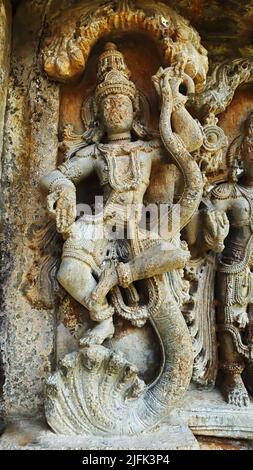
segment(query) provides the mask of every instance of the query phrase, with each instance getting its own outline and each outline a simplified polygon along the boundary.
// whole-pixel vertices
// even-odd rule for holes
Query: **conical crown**
[[[97,75],[98,79],[98,84],[95,93],[95,98],[97,105],[105,97],[111,94],[122,94],[128,96],[135,104],[137,90],[134,84],[130,79],[130,72],[125,62],[123,54],[117,50],[117,46],[113,43],[107,43],[105,46],[105,50],[99,58]]]
[[[117,50],[117,46],[112,42],[108,42],[105,46],[105,51],[100,55],[98,63],[98,74],[97,72],[98,81],[101,82],[104,80],[107,73],[113,70],[122,73],[126,79],[130,79],[130,72],[126,65],[123,54]]]

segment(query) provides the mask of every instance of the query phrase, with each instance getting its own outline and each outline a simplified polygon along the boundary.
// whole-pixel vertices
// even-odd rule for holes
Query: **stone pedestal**
[[[200,435],[253,440],[253,403],[251,399],[250,406],[241,408],[229,405],[225,402],[219,391],[215,390],[211,391],[191,390],[186,395],[178,412],[179,416],[187,422],[192,431],[196,435]]]
[[[169,420],[158,428],[149,433],[137,436],[129,437],[96,437],[57,435],[50,430],[44,421],[22,420],[10,423],[7,427],[0,441],[0,450],[6,449],[17,450],[23,449],[26,450],[198,450],[199,446],[197,441],[193,434],[183,420],[173,415]]]
[[[57,435],[49,429],[42,417],[39,421],[24,419],[14,420],[7,425],[0,442],[0,449],[51,450],[157,450],[199,450],[198,436],[213,436],[214,440],[218,437],[247,440],[250,449],[253,444],[253,402],[249,407],[241,409],[226,404],[218,390],[208,391],[190,390],[186,395],[179,408],[173,411],[168,419],[160,426],[147,433],[138,436],[128,437],[96,437]]]

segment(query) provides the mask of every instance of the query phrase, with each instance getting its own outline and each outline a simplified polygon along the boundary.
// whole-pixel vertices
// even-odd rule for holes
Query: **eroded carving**
[[[245,406],[249,404],[248,390],[252,394],[252,333],[251,326],[252,280],[252,203],[253,199],[252,184],[253,179],[252,170],[253,114],[251,114],[246,133],[239,148],[242,166],[244,171],[238,176],[238,161],[234,152],[234,161],[231,159],[231,151],[229,157],[230,170],[228,182],[220,184],[212,190],[210,197],[214,211],[209,217],[206,237],[206,241],[211,249],[216,244],[215,235],[221,227],[220,242],[224,244],[217,268],[216,296],[218,301],[217,314],[220,355],[220,366],[224,373],[222,389],[228,403],[239,406]],[[245,369],[245,376],[243,381],[242,374]]]
[[[231,102],[238,86],[252,80],[252,60],[240,59],[215,66],[206,83],[207,57],[198,35],[186,21],[164,4],[146,0],[131,2],[97,1],[92,6],[86,3],[56,15],[50,25],[51,36],[46,39],[43,51],[44,70],[53,79],[66,82],[78,77],[85,69],[91,49],[100,38],[116,33],[123,34],[135,31],[151,36],[160,48],[163,64],[152,80],[160,101],[159,133],[149,127],[149,104],[144,94],[136,88],[122,54],[113,42],[108,42],[98,60],[97,83],[91,94],[85,97],[81,111],[84,133],[77,136],[71,123],[64,128],[60,150],[63,155],[63,163],[43,179],[42,186],[48,193],[47,199],[48,209],[64,242],[58,280],[68,293],[87,309],[94,326],[79,339],[79,351],[65,356],[56,373],[49,378],[47,388],[46,413],[49,424],[57,432],[111,435],[139,433],[159,423],[168,413],[187,389],[190,379],[199,386],[214,387],[218,369],[215,306],[218,301],[218,326],[220,342],[220,362],[225,375],[223,390],[228,402],[240,406],[248,404],[248,396],[241,377],[242,370],[247,363],[245,382],[249,389],[252,375],[251,339],[248,315],[251,303],[251,277],[249,260],[239,274],[222,270],[229,240],[235,247],[231,253],[237,257],[248,247],[240,247],[234,233],[232,199],[249,200],[239,189],[241,185],[233,179],[238,172],[238,166],[232,157],[234,141],[229,149],[226,163],[224,157],[228,141],[217,117]],[[119,354],[105,348],[104,341],[114,337],[113,317],[115,313],[140,329],[150,320],[161,346],[162,358],[159,374],[152,384],[146,384],[139,376],[135,365]],[[180,171],[172,176],[174,187],[167,199],[168,203],[179,202],[181,212],[180,225],[168,240],[159,234],[154,240],[143,230],[141,206],[151,180],[151,170],[154,165],[162,166],[164,162],[174,163]],[[94,172],[98,176],[104,199],[97,213],[78,215],[76,207],[76,187]],[[229,173],[229,181],[213,188],[213,183],[226,179],[226,167]],[[172,225],[172,206],[168,209],[167,226]],[[236,301],[245,312],[234,313]],[[181,229],[191,251],[180,239]],[[128,213],[130,204],[135,206],[134,212]],[[152,233],[152,218],[147,232]],[[225,196],[217,197],[224,190]],[[240,196],[231,195],[240,191]]]
[[[33,306],[39,308],[43,307],[49,309],[54,307],[64,295],[64,292],[57,281],[56,275],[60,265],[61,245],[62,245],[60,237],[55,228],[55,224],[51,221],[39,226],[31,226],[28,234],[31,249],[34,249],[35,245],[39,247],[39,252],[35,251],[30,268],[22,280],[21,287],[24,294]]]
[[[237,88],[242,84],[253,80],[253,63],[252,59],[237,59],[228,62],[224,62],[215,66],[212,72],[208,77],[205,87],[204,92],[196,95],[194,103],[194,107],[200,116],[204,116],[210,113],[217,115],[226,110],[226,109],[231,102]]]
[[[175,64],[165,70],[160,68],[153,80],[162,102],[160,121],[161,140],[132,140],[134,114],[138,106],[138,94],[122,55],[113,43],[108,43],[99,60],[97,86],[95,92],[95,106],[102,143],[83,143],[83,149],[79,149],[72,157],[42,180],[42,186],[50,193],[47,199],[49,211],[56,220],[57,229],[65,239],[58,279],[65,289],[80,303],[88,309],[91,317],[98,324],[79,341],[81,352],[64,359],[64,366],[49,381],[46,411],[48,422],[58,432],[79,432],[94,433],[94,425],[97,433],[138,433],[158,423],[169,411],[186,389],[192,374],[192,350],[191,339],[181,312],[183,294],[176,293],[175,284],[180,285],[176,270],[181,269],[189,257],[188,251],[184,245],[179,243],[179,232],[188,222],[200,202],[203,185],[200,170],[189,152],[197,150],[202,143],[203,139],[199,124],[195,122],[185,108],[186,97],[179,92],[179,85],[189,79],[185,71],[187,60],[181,55]],[[180,199],[181,217],[177,233],[169,240],[158,237],[144,236],[140,225],[143,196],[148,186],[152,162],[170,158],[170,154],[184,176],[184,190]],[[164,356],[159,376],[154,384],[147,386],[137,377],[135,368],[100,345],[114,334],[113,317],[114,311],[140,328],[149,317],[158,335]],[[75,222],[75,185],[93,171],[96,172],[103,188],[105,201],[103,212],[95,215],[83,215]],[[104,379],[105,383],[113,379],[116,414],[110,409],[113,405],[106,385],[102,396],[98,388]],[[130,222],[129,236],[122,245],[119,232],[110,238],[116,215],[119,229],[125,229]],[[147,301],[143,306],[134,282],[146,278]],[[74,384],[76,380],[85,380],[88,369],[90,386],[85,386],[85,390]],[[81,416],[73,401],[82,399],[83,403]],[[102,228],[106,231],[96,239],[95,231]],[[125,290],[128,298],[128,305],[122,295],[120,287]],[[129,205],[134,205],[134,212],[128,215]],[[78,420],[78,426],[73,426],[74,414]],[[64,415],[64,423],[59,421],[59,413]],[[170,208],[166,224],[171,221]],[[96,394],[101,406],[96,406]],[[63,397],[67,392],[68,396],[67,402]],[[82,373],[83,360],[86,368]],[[107,296],[111,291],[111,301]]]
[[[173,62],[180,53],[184,52],[187,58],[185,70],[188,76],[195,79],[197,89],[201,89],[205,81],[207,69],[207,53],[202,45],[198,34],[189,24],[186,20],[162,2],[158,3],[152,0],[120,1],[106,1],[96,0],[95,2],[82,4],[73,9],[62,12],[51,24],[51,35],[47,38],[43,53],[44,68],[48,75],[57,80],[65,81],[74,78],[83,72],[91,49],[98,39],[114,31],[128,32],[139,31],[150,35],[157,40],[166,64]]]
[[[201,387],[207,388],[213,388],[217,377],[218,363],[216,335],[216,325],[214,295],[215,265],[215,256],[210,254],[199,252],[188,262],[184,273],[184,277],[189,284],[189,295],[183,305],[182,310],[192,338],[194,360],[193,367],[192,382]]]

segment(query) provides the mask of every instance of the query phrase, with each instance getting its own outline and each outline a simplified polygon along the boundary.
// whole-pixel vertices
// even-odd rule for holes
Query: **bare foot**
[[[222,390],[228,404],[240,407],[247,406],[250,404],[249,397],[246,389],[243,382],[240,374],[226,374],[226,377],[223,383]]]
[[[113,264],[113,266],[104,270],[101,275],[98,283],[91,295],[91,299],[96,302],[101,304],[104,300],[106,296],[111,289],[118,284],[118,276],[116,270],[116,268]]]
[[[100,345],[107,339],[108,339],[112,338],[115,330],[112,317],[108,319],[107,319],[96,325],[93,329],[89,330],[88,331],[84,337],[79,340],[79,344],[80,348],[83,348],[92,345]]]

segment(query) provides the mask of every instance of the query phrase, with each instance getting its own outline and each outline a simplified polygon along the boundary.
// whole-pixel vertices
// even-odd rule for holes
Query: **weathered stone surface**
[[[168,0],[170,4],[173,8],[178,9],[180,13],[188,18],[193,26],[200,32],[204,45],[208,48],[211,59],[221,59],[225,57],[229,58],[244,56],[252,57],[252,4],[251,0],[246,0],[242,2],[239,0],[217,0],[213,1],[205,0],[194,0],[190,2],[187,0]]]
[[[226,403],[218,390],[208,391],[190,390],[185,397],[178,412],[180,417],[187,422],[194,435],[199,435],[223,437],[239,439],[244,439],[249,441],[253,441],[253,404],[252,399],[248,407],[240,408]]]
[[[11,42],[11,6],[9,0],[5,0],[1,2],[0,9],[0,104],[1,102],[0,111],[0,152],[2,151],[3,139],[5,109],[6,103],[7,91],[7,87],[9,75],[10,56]]]
[[[237,407],[226,403],[216,390],[189,391],[178,411],[196,435],[221,436],[242,439],[253,439],[252,405],[242,381],[252,393],[252,323],[251,260],[247,260],[247,269],[232,278],[237,282],[232,293],[239,301],[240,313],[235,308],[233,319],[219,316],[220,328],[226,329],[225,341],[215,338],[217,305],[220,300],[217,279],[216,253],[223,252],[226,238],[233,248],[235,227],[245,245],[229,254],[237,258],[246,246],[253,206],[248,169],[246,197],[239,196],[237,157],[247,153],[246,163],[251,161],[252,131],[247,133],[246,123],[253,110],[252,65],[252,9],[249,2],[227,1],[165,1],[166,5],[148,0],[100,2],[61,0],[13,0],[14,12],[11,65],[9,74],[10,32],[11,16],[8,0],[3,0],[0,11],[0,101],[0,150],[3,142],[2,162],[3,202],[2,281],[1,342],[4,382],[2,398],[4,412],[7,418],[16,417],[2,439],[2,448],[152,448],[198,448],[186,424],[172,420],[156,429],[156,440],[150,439],[151,433],[137,439],[118,435],[151,427],[166,415],[188,385],[194,359],[192,380],[202,387],[219,387],[222,377],[217,369],[221,364],[229,378],[224,396]],[[70,168],[75,157],[66,162],[64,188],[51,178],[49,208],[52,216],[62,207],[63,211],[55,222],[49,222],[45,203],[38,187],[40,178],[62,164],[87,137],[88,151],[99,143],[111,150],[110,134],[102,134],[99,123],[106,127],[106,119],[98,96],[103,86],[115,86],[115,78],[108,84],[100,70],[100,91],[96,87],[97,63],[107,40],[116,42],[130,69],[133,83],[126,82],[128,103],[116,95],[108,115],[113,121],[122,102],[126,118],[137,87],[141,103],[138,118],[122,137],[130,142],[117,144],[125,158],[141,142],[142,172],[153,150],[156,158],[144,198],[145,202],[181,201],[183,226],[191,219],[182,235],[188,243],[192,258],[187,264],[183,278],[181,270],[153,283],[140,280],[154,275],[165,259],[151,250],[139,269],[134,266],[136,252],[118,266],[108,268],[91,305],[87,300],[87,280],[81,267],[75,271],[74,282],[69,282],[69,272],[59,271],[58,279],[75,300],[67,296],[56,281],[63,244],[62,233],[66,242],[68,216],[74,222],[75,189],[72,180],[80,178],[80,168]],[[137,282],[141,298],[140,309],[123,309],[122,317],[115,321],[116,333],[112,325],[110,308],[91,311],[93,303],[119,284],[117,295],[111,294],[107,298],[121,314],[122,291]],[[76,188],[77,202],[93,203],[93,195],[102,193],[98,173]],[[57,436],[38,423],[19,421],[21,416],[33,416],[43,412],[45,397],[48,421],[57,432],[66,432],[66,437]],[[171,7],[175,8],[193,23],[201,34],[213,66],[204,89],[208,58],[197,33]],[[126,406],[121,388],[129,378],[129,372],[138,392]],[[150,316],[145,309],[149,290],[156,299],[162,299],[162,308]],[[97,337],[92,328],[108,313],[111,327]],[[136,197],[141,182],[137,170],[132,173]],[[128,174],[130,166],[119,166],[118,179]],[[67,436],[71,427],[72,434],[89,431],[89,438]],[[123,294],[136,305],[136,289]],[[223,206],[229,201],[232,206],[242,205],[232,213]],[[106,387],[108,376],[113,384],[113,399]],[[110,165],[111,153],[107,151],[110,178],[114,175]],[[125,419],[128,406],[137,413]],[[227,340],[227,331],[233,332],[234,344]],[[118,413],[114,417],[110,407],[114,403]],[[113,161],[115,169],[121,156],[120,152]],[[152,80],[159,66],[172,66],[158,72]],[[71,210],[65,211],[66,200],[71,203]],[[200,134],[200,146],[192,144]],[[104,345],[89,346],[93,342],[102,343],[108,337]],[[123,409],[124,431],[119,417]],[[183,71],[184,77],[179,87],[178,78]],[[98,438],[98,433],[116,434]],[[244,140],[248,142],[246,152],[242,150]],[[247,362],[246,376],[240,373]],[[111,43],[107,59],[115,48]],[[51,375],[47,390],[44,382]],[[82,294],[76,296],[77,283]],[[230,297],[228,308],[235,307]],[[91,254],[97,255],[98,243]],[[154,386],[144,388],[143,381]],[[143,326],[149,317],[152,323]],[[200,119],[198,125],[191,117]],[[139,422],[138,405],[142,415]],[[160,137],[163,145],[156,145]],[[51,189],[55,185],[57,196]]]
[[[44,421],[34,421],[22,420],[18,422],[13,422],[8,425],[4,434],[0,440],[0,449],[3,450],[97,450],[179,450],[198,450],[199,446],[198,442],[184,422],[173,416],[168,422],[152,432],[143,434],[137,437],[97,437],[62,435],[57,435],[48,430]]]
[[[253,441],[249,441],[233,439],[221,438],[217,438],[205,436],[197,436],[197,438],[200,448],[200,450],[224,450],[228,451],[249,450],[253,450]]]
[[[47,201],[49,213],[56,219],[57,231],[64,236],[62,260],[58,273],[58,280],[70,295],[88,310],[91,320],[98,323],[78,341],[82,351],[66,355],[62,360],[57,370],[47,381],[45,409],[48,422],[55,431],[61,433],[119,435],[138,434],[155,426],[167,416],[172,406],[184,392],[188,386],[192,371],[191,340],[179,308],[179,302],[172,289],[173,274],[161,275],[184,266],[188,253],[176,244],[178,235],[173,235],[169,245],[158,233],[154,242],[149,231],[146,239],[142,240],[139,226],[144,193],[148,186],[153,160],[160,161],[161,166],[166,158],[157,141],[148,139],[138,131],[139,93],[135,85],[130,79],[130,74],[122,54],[114,43],[108,42],[98,59],[97,84],[91,96],[94,107],[89,109],[90,118],[87,132],[92,134],[86,142],[86,132],[79,139],[78,152],[73,148],[72,152],[75,156],[44,177],[41,183],[42,187],[48,194]],[[184,107],[185,98],[176,90],[180,82],[188,76],[182,68],[178,80],[176,68],[172,66],[164,71],[161,67],[153,79],[156,89],[163,101],[159,123],[161,137],[165,150],[183,170],[185,185],[180,201],[181,209],[180,227],[186,225],[199,203],[202,191],[202,179],[198,166],[188,152],[201,146],[202,137],[199,127]],[[154,384],[147,387],[138,376],[135,365],[102,346],[103,341],[114,336],[113,313],[129,320],[135,326],[142,327],[149,317],[162,344],[163,358],[160,373]],[[76,222],[76,188],[92,171],[96,173],[106,197],[102,218],[83,215]],[[133,200],[135,204],[132,232],[124,246],[129,255],[125,258],[120,250],[120,234],[113,238],[109,235],[112,224],[127,228],[128,220],[127,209]],[[133,281],[148,279],[145,290],[150,300],[142,305],[140,301],[126,303],[118,286],[141,295],[133,285]],[[96,239],[93,231],[98,229],[102,221],[104,233]],[[172,132],[170,116],[174,127],[182,140],[182,145]],[[54,53],[49,59],[55,71]],[[131,131],[138,139],[135,143],[131,139]],[[118,221],[112,214],[119,211],[120,217]],[[96,112],[98,125],[93,126]],[[186,128],[182,126],[180,117],[184,120]],[[106,298],[111,290],[112,300]],[[171,107],[169,100],[176,104]]]
[[[37,186],[39,175],[44,173],[46,168],[53,166],[57,156],[58,87],[41,76],[38,53],[45,17],[46,6],[35,2],[24,2],[17,11],[13,26],[13,37],[12,60],[8,94],[3,154],[2,155],[3,209],[2,282],[3,289],[2,306],[3,323],[1,335],[2,354],[5,379],[3,397],[5,414],[34,414],[43,404],[43,382],[51,368],[54,348],[54,330],[55,320],[52,311],[34,308],[24,296],[22,284],[32,262],[34,250],[38,249],[31,238],[32,230],[45,226],[47,221],[42,208],[42,201]]]

